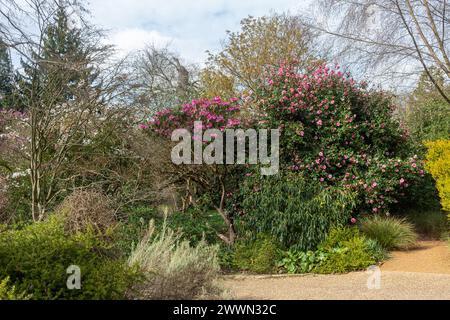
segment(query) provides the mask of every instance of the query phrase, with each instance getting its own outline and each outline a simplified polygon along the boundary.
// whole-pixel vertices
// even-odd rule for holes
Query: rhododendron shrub
[[[424,174],[422,163],[412,154],[409,140],[406,132],[392,115],[394,108],[390,97],[382,92],[368,90],[366,83],[357,83],[351,78],[349,73],[341,71],[339,66],[314,65],[307,68],[304,73],[297,72],[296,67],[291,65],[272,70],[268,85],[263,85],[258,93],[257,108],[262,118],[260,122],[263,127],[279,127],[282,131],[280,154],[285,170],[304,173],[310,178],[320,182],[325,186],[333,186],[357,192],[359,201],[358,212],[388,212],[392,205],[404,196],[410,186],[418,181]]]
[[[182,107],[165,109],[156,113],[147,124],[141,124],[141,128],[145,129],[149,128],[155,132],[166,137],[170,137],[175,129],[186,129],[192,132],[194,128],[194,122],[198,121],[202,122],[203,130],[212,129],[218,129],[222,131],[231,128],[236,128],[242,123],[238,116],[240,109],[237,98],[233,98],[228,101],[224,101],[218,96],[213,99],[203,99],[195,100],[182,106]]]
[[[244,175],[240,173],[246,167],[218,164],[208,165],[204,164],[200,165],[188,164],[176,165],[171,162],[170,152],[166,152],[163,163],[161,163],[161,174],[167,177],[167,181],[183,186],[178,192],[183,195],[183,210],[189,206],[199,204],[200,199],[208,199],[209,203],[203,204],[215,208],[222,217],[228,228],[227,234],[218,235],[227,243],[233,243],[236,236],[234,228],[234,219],[232,211],[227,210],[227,195],[237,188],[240,180]],[[240,115],[241,108],[238,99],[234,98],[224,102],[219,96],[212,99],[203,99],[195,100],[182,106],[163,110],[155,114],[150,121],[141,125],[142,129],[152,132],[166,139],[166,144],[171,144],[170,137],[175,129],[185,129],[192,133],[197,129],[217,129],[223,132],[227,129],[232,129],[248,125],[241,120]],[[202,122],[202,128],[194,127],[196,121]],[[193,140],[197,137],[192,135]]]

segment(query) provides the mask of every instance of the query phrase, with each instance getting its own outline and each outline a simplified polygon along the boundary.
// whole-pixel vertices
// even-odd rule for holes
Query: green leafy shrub
[[[61,216],[52,216],[48,220],[30,225],[18,230],[10,229],[0,233],[0,278],[8,277],[17,290],[32,295],[32,299],[122,299],[132,283],[138,279],[138,274],[127,266],[120,256],[113,244],[97,234],[93,228],[88,228],[85,233],[67,234],[64,228],[65,224]],[[81,290],[69,290],[66,284],[68,277],[67,268],[72,265],[80,266],[81,274]]]
[[[379,242],[373,239],[366,239],[367,248],[376,262],[380,262],[389,258],[390,257],[389,252],[385,249],[383,247]]]
[[[411,211],[407,212],[405,216],[407,220],[411,222],[414,226],[417,233],[428,238],[435,239],[440,239],[443,237],[445,237],[449,229],[449,224],[446,215],[439,210],[429,210],[427,211]]]
[[[332,227],[344,225],[351,219],[351,212],[355,205],[355,200],[351,193],[342,191],[336,188],[322,188],[317,181],[310,181],[297,174],[280,175],[265,177],[256,176],[246,181],[241,189],[243,213],[239,219],[239,228],[254,237],[259,233],[269,234],[287,248],[291,247],[301,251],[314,250],[317,246],[326,236]]]
[[[130,208],[126,213],[126,218],[119,222],[119,225],[117,229],[117,244],[128,256],[132,251],[137,245],[148,230],[148,226],[151,220],[158,217],[156,209],[152,207],[144,206]]]
[[[291,249],[283,254],[282,258],[278,261],[277,265],[283,271],[290,273],[342,273],[364,269],[386,258],[387,256],[386,252],[376,241],[366,238],[360,234],[357,228],[343,227],[345,228],[333,228],[325,240],[321,243],[316,251],[310,251],[304,252],[293,249]]]
[[[363,233],[369,238],[375,240],[387,250],[398,249],[409,249],[415,245],[418,237],[414,229],[413,225],[402,218],[390,217],[382,217],[377,215],[375,216],[368,217],[362,220],[360,227]]]
[[[277,262],[277,266],[288,273],[292,274],[303,273],[308,273],[312,272],[317,265],[319,265],[328,258],[328,254],[322,251],[310,251],[304,252],[291,249],[283,253],[282,259]]]
[[[275,269],[279,254],[279,249],[275,240],[271,237],[266,235],[261,234],[254,240],[250,240],[238,242],[235,247],[234,258],[234,265],[241,270],[257,273],[272,273]]]
[[[371,249],[372,244],[370,244],[364,236],[360,235],[357,228],[341,228],[337,229],[333,229],[323,243],[319,247],[319,251],[322,251],[326,253],[326,258],[314,268],[314,272],[319,273],[343,273],[353,271],[361,270],[377,263],[377,261]]]
[[[127,219],[121,222],[119,230],[120,235],[119,240],[121,246],[126,252],[130,252],[135,247],[142,237],[147,232],[149,221],[154,220],[156,228],[161,228],[164,223],[173,230],[180,231],[181,236],[184,240],[188,240],[193,246],[203,240],[210,244],[218,243],[218,238],[217,234],[222,232],[225,226],[222,219],[215,210],[206,211],[194,210],[189,210],[186,212],[175,212],[165,216],[159,213],[157,209],[145,206],[132,208],[127,213]]]
[[[0,300],[29,300],[31,297],[31,295],[28,295],[24,292],[18,293],[14,285],[11,286],[9,283],[9,276],[1,281],[0,282]]]
[[[145,235],[133,251],[128,261],[130,266],[137,265],[145,276],[145,281],[134,287],[135,294],[131,295],[133,298],[144,299],[190,299],[197,298],[201,295],[212,296],[219,294],[220,290],[214,285],[219,271],[219,266],[217,258],[218,246],[210,246],[205,241],[201,241],[195,246],[191,246],[187,240],[182,240],[181,233],[172,231],[164,224],[158,233],[152,220]]]
[[[208,243],[212,244],[217,243],[219,239],[217,234],[225,231],[225,225],[223,220],[215,210],[200,211],[196,209],[185,212],[175,212],[167,217],[167,223],[170,228],[181,231],[184,239],[188,240],[192,245],[198,243],[203,239]]]
[[[221,243],[219,247],[218,256],[219,264],[222,272],[230,272],[236,270],[237,268],[235,264],[235,254],[234,247],[224,243]]]

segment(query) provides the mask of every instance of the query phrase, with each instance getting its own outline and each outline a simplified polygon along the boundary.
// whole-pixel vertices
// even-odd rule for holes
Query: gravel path
[[[290,300],[319,300],[323,299],[364,300],[371,299],[392,300],[403,299],[408,300],[431,299],[441,299],[450,300],[450,275],[446,274],[417,273],[385,271],[381,275],[380,289],[367,289],[367,280],[369,275],[364,272],[358,272],[341,275],[313,275],[278,277],[244,276],[240,276],[224,279],[224,287],[230,290],[231,297],[235,299]]]
[[[392,258],[386,261],[382,266],[382,271],[401,271],[414,272],[437,273],[450,274],[450,251],[447,243],[440,241],[420,241],[416,249],[407,251],[398,251],[392,253]]]
[[[237,299],[279,299],[294,300],[341,299],[348,300],[359,299],[363,300],[370,299],[395,300],[400,299],[412,300],[427,299],[441,299],[450,300],[450,254],[447,246],[441,242],[421,242],[418,249],[405,252],[394,252],[392,259],[386,262],[381,268],[381,277],[379,289],[368,289],[367,283],[368,279],[374,273],[358,272],[340,275],[310,275],[280,276],[257,276],[241,275],[224,277],[223,284],[230,292],[231,297]]]

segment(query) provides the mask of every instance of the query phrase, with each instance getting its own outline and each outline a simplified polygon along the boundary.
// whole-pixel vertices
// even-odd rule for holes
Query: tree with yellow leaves
[[[254,91],[264,74],[267,67],[280,65],[280,63],[296,59],[300,60],[304,65],[311,59],[309,47],[311,40],[311,33],[302,26],[299,17],[286,14],[272,14],[274,15],[255,18],[250,16],[241,21],[241,30],[237,32],[227,32],[228,37],[223,46],[222,51],[217,54],[209,53],[206,69],[201,72],[202,96],[209,97],[219,95],[226,98],[247,93]]]

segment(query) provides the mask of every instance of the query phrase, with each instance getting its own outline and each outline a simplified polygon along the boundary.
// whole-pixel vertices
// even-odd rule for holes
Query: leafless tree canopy
[[[377,78],[383,82],[391,83],[395,80],[406,85],[412,84],[422,72],[426,72],[442,96],[450,103],[449,94],[442,88],[429,71],[432,66],[437,66],[450,80],[450,46],[449,42],[450,22],[450,3],[446,0],[321,0],[313,6],[315,13],[305,18],[306,24],[313,29],[321,31],[326,39],[326,46],[328,53],[340,58],[344,63],[355,65],[361,73],[371,72],[371,77]]]
[[[197,89],[197,71],[194,66],[183,63],[179,57],[167,48],[158,48],[152,45],[148,45],[145,49],[138,53],[132,66],[136,95],[135,102],[140,105],[143,109],[151,112],[179,105],[184,102],[188,101],[194,97]]]

